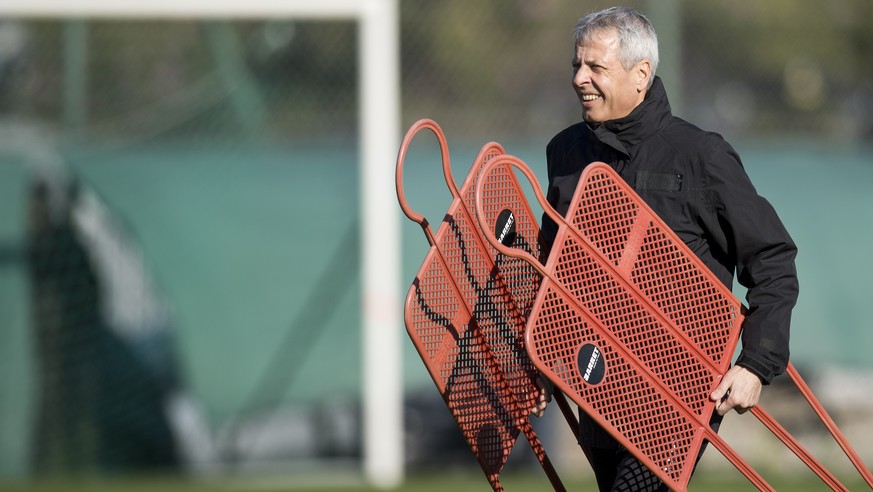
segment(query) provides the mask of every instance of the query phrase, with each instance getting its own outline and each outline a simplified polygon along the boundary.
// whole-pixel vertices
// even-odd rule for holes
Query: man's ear
[[[642,92],[647,91],[649,87],[649,82],[652,75],[651,72],[651,63],[647,60],[643,60],[638,63],[635,69],[637,76],[637,91]]]

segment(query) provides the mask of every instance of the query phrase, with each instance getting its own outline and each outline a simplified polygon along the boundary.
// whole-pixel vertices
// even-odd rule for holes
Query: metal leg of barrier
[[[566,490],[544,449],[538,437],[533,430],[529,420],[525,419],[521,427],[529,443],[555,491],[566,492]]]
[[[766,411],[759,406],[752,408],[752,413],[803,462],[830,487],[834,490],[847,491],[849,490],[841,483],[817,460],[813,457]]]
[[[747,478],[754,485],[761,491],[775,492],[775,490],[745,461],[714,431],[707,427],[704,430],[707,440]]]
[[[575,435],[577,435],[579,430],[579,423],[567,400],[565,395],[560,390],[554,389],[553,398],[558,405],[565,419]],[[585,456],[590,465],[594,467],[591,455],[591,451],[585,446],[580,446]]]
[[[787,367],[787,373],[828,430],[869,486],[873,489],[873,476],[867,468],[828,414],[796,370],[793,365],[789,363]]]
[[[574,433],[578,432],[579,423],[567,400],[565,395],[560,390],[554,389],[553,398],[558,405],[568,425],[573,431]]]

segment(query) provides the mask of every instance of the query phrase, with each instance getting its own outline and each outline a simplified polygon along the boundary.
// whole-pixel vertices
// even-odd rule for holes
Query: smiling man
[[[744,170],[738,155],[720,135],[702,130],[672,114],[662,80],[655,76],[658,63],[657,34],[647,18],[635,10],[615,7],[584,16],[575,27],[572,85],[582,106],[583,121],[558,133],[547,146],[548,200],[559,213],[565,215],[583,168],[594,161],[609,163],[729,289],[735,276],[747,289],[748,312],[743,325],[742,350],[736,362],[710,396],[718,404],[711,423],[716,430],[722,416],[731,410],[743,413],[757,404],[762,388],[787,368],[790,316],[799,291],[795,267],[796,247],[772,206],[758,194]],[[580,414],[579,443],[587,449],[601,490],[667,490],[663,484],[588,416]],[[544,246],[548,251],[558,227],[544,214],[542,227]]]
[[[620,39],[617,31],[613,29],[600,29],[589,33],[586,40],[577,44],[572,66],[574,75],[572,83],[582,105],[584,121],[591,123],[600,123],[625,117],[643,101],[653,81],[653,67],[657,65],[657,44],[651,52],[655,54],[655,59],[651,60],[645,57],[635,62],[622,59]],[[641,39],[635,39],[637,51],[648,48]],[[645,53],[634,53],[632,60]]]

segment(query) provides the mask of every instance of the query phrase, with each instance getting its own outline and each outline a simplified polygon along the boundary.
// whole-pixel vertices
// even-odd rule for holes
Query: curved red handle
[[[547,215],[558,224],[566,223],[566,219],[556,212],[547,201],[532,170],[522,161],[516,157],[504,154],[493,159],[485,165],[476,184],[475,204],[476,208],[476,218],[485,239],[502,254],[529,262],[544,278],[550,276],[537,258],[524,251],[506,246],[497,239],[487,221],[484,210],[485,190],[488,175],[496,166],[507,165],[514,167],[523,173],[530,182],[535,193],[537,200]]]
[[[395,178],[396,192],[400,206],[406,216],[411,220],[419,224],[424,230],[430,244],[434,245],[433,233],[425,217],[412,209],[407,202],[403,189],[402,176],[404,164],[409,145],[418,132],[427,129],[433,132],[439,142],[444,177],[453,197],[459,198],[460,194],[452,176],[448,147],[444,133],[438,124],[430,119],[420,119],[409,128],[401,144],[397,158]]]

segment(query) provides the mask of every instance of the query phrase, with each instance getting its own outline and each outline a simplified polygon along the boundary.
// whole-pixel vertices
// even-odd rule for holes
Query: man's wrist
[[[741,367],[745,369],[758,377],[763,385],[769,385],[772,378],[769,379],[764,376],[759,368],[756,368],[754,364],[749,364],[747,360],[737,361],[736,365]]]

